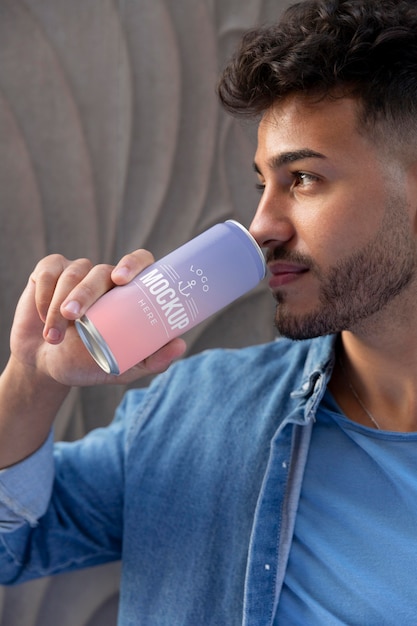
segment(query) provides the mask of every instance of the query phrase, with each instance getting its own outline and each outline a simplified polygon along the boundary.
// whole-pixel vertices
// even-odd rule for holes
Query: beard
[[[314,262],[313,258],[279,248],[270,253],[270,260],[280,259],[305,265],[319,282],[319,303],[316,309],[304,314],[293,314],[284,292],[278,292],[274,295],[278,303],[276,313],[275,324],[279,332],[283,336],[299,340],[350,330],[382,310],[409,286],[416,274],[417,260],[416,246],[404,202],[400,205],[397,197],[388,204],[381,225],[372,240],[350,255],[339,261],[325,273]]]

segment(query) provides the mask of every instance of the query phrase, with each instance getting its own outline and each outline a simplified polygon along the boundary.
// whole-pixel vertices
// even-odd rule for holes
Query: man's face
[[[385,308],[387,304],[404,292],[416,278],[417,256],[413,225],[415,219],[409,183],[409,174],[399,158],[388,157],[357,130],[357,113],[355,100],[344,98],[312,104],[300,97],[294,96],[275,106],[265,114],[260,124],[255,164],[263,194],[250,230],[259,244],[267,249],[267,260],[271,274],[270,287],[277,301],[276,325],[281,334],[297,339],[301,339],[344,330],[351,330]]]

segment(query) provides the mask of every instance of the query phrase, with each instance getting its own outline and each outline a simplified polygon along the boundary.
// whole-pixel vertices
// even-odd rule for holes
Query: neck
[[[400,328],[397,332],[393,329],[385,343],[379,333],[354,333],[346,331],[341,334],[337,347],[337,358],[330,386],[331,390],[342,409],[349,418],[368,427],[378,427],[382,430],[405,432],[417,432],[417,336],[413,338],[411,333],[406,333]]]

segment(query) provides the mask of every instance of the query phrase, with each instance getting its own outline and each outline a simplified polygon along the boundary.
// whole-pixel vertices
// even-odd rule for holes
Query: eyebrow
[[[310,149],[299,149],[301,150],[290,151],[284,152],[272,157],[268,162],[269,166],[273,169],[276,169],[284,165],[295,162],[301,160],[311,158],[315,158],[326,159],[325,155],[317,152]],[[256,163],[254,161],[253,166],[254,170],[258,173],[261,173]]]

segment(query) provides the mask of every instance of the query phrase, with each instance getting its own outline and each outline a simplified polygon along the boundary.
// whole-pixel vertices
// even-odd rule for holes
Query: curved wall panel
[[[88,256],[94,261],[112,262],[131,249],[146,246],[159,257],[216,222],[233,217],[248,225],[257,202],[251,165],[255,144],[255,127],[231,119],[220,108],[214,91],[219,72],[243,31],[255,24],[276,18],[287,3],[283,0],[120,0],[0,0],[0,186],[1,190],[0,269],[0,361],[3,366],[8,356],[8,334],[16,302],[35,262],[47,253],[60,252],[70,257]],[[115,626],[120,565],[115,564],[0,590],[0,626]],[[264,285],[188,334],[189,354],[213,346],[233,347],[270,340],[274,335],[272,320],[273,305]],[[56,437],[73,440],[94,427],[108,423],[125,389],[117,388],[73,390],[59,414]]]

